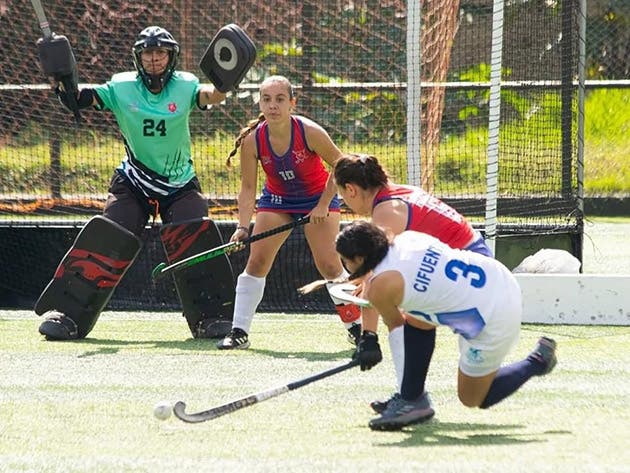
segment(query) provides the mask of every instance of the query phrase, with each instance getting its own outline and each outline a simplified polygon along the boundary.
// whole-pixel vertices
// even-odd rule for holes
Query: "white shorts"
[[[477,337],[468,340],[459,335],[459,348],[460,354],[459,367],[463,374],[473,377],[481,377],[498,370],[503,361],[519,339],[522,314],[522,305],[520,297],[507,297],[496,303],[497,311],[492,317]],[[505,293],[515,295],[510,290]]]

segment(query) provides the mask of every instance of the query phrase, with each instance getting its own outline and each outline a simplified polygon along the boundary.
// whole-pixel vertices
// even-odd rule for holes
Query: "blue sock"
[[[483,409],[488,408],[509,396],[519,389],[522,385],[532,377],[542,374],[545,368],[544,364],[531,355],[526,358],[526,359],[500,368],[497,373],[490,387],[485,399],[479,407]]]
[[[414,327],[408,324],[404,324],[404,368],[403,379],[401,385],[401,395],[403,399],[410,400],[414,400],[421,396],[425,389],[425,383],[430,363],[435,346],[436,330],[422,330]]]

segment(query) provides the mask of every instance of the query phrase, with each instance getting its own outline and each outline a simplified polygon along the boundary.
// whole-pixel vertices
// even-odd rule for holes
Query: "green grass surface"
[[[630,327],[524,326],[521,339],[509,362],[525,356],[542,333],[554,337],[559,343],[559,365],[550,376],[532,379],[516,395],[487,411],[466,409],[456,401],[457,338],[441,329],[428,382],[437,413],[435,421],[396,432],[371,432],[366,424],[372,416],[367,405],[372,399],[389,395],[393,384],[393,370],[385,341],[385,361],[367,373],[354,369],[203,424],[189,425],[172,418],[162,422],[152,416],[153,405],[160,400],[186,400],[191,411],[202,410],[253,393],[290,382],[346,362],[351,352],[341,325],[333,315],[260,314],[253,324],[251,350],[220,353],[210,341],[191,340],[180,314],[104,313],[87,341],[67,343],[45,343],[36,332],[40,320],[33,313],[0,311],[0,472],[152,472],[261,471],[458,472],[623,472],[630,462],[627,446],[630,422],[627,399],[630,388]]]

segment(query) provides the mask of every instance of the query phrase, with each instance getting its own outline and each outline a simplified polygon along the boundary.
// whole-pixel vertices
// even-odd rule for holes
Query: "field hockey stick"
[[[307,215],[291,222],[251,236],[241,241],[231,242],[222,245],[186,258],[169,265],[163,262],[157,265],[152,271],[152,279],[158,279],[168,274],[200,263],[227,253],[231,253],[242,250],[251,243],[272,236],[308,223],[311,217]]]
[[[75,57],[68,39],[64,36],[53,33],[40,0],[31,0],[40,28],[44,36],[37,42],[38,54],[42,68],[46,74],[54,78],[57,83],[61,83],[65,92],[69,108],[71,109],[77,123],[81,121],[80,109],[77,101],[78,87],[78,80]]]
[[[31,3],[35,11],[38,21],[41,30],[44,35],[44,38],[48,39],[52,37],[52,31],[51,29],[40,0],[31,0]]]
[[[198,423],[207,421],[236,411],[299,388],[311,383],[331,376],[359,365],[359,360],[353,360],[343,365],[327,370],[315,375],[278,387],[255,394],[250,395],[211,409],[195,413],[188,414],[185,412],[186,404],[182,401],[177,401],[173,407],[173,411],[176,417],[185,422],[190,423]]]
[[[334,297],[342,301],[362,307],[369,307],[371,306],[368,300],[359,297],[352,294],[358,287],[351,283],[341,283],[331,286],[329,289],[329,294]]]

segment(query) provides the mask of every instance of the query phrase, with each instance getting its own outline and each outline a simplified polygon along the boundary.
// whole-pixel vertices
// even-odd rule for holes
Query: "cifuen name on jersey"
[[[435,271],[435,267],[438,263],[441,253],[431,245],[426,251],[421,262],[415,278],[414,289],[419,292],[424,292],[428,289],[431,279],[429,275]]]

